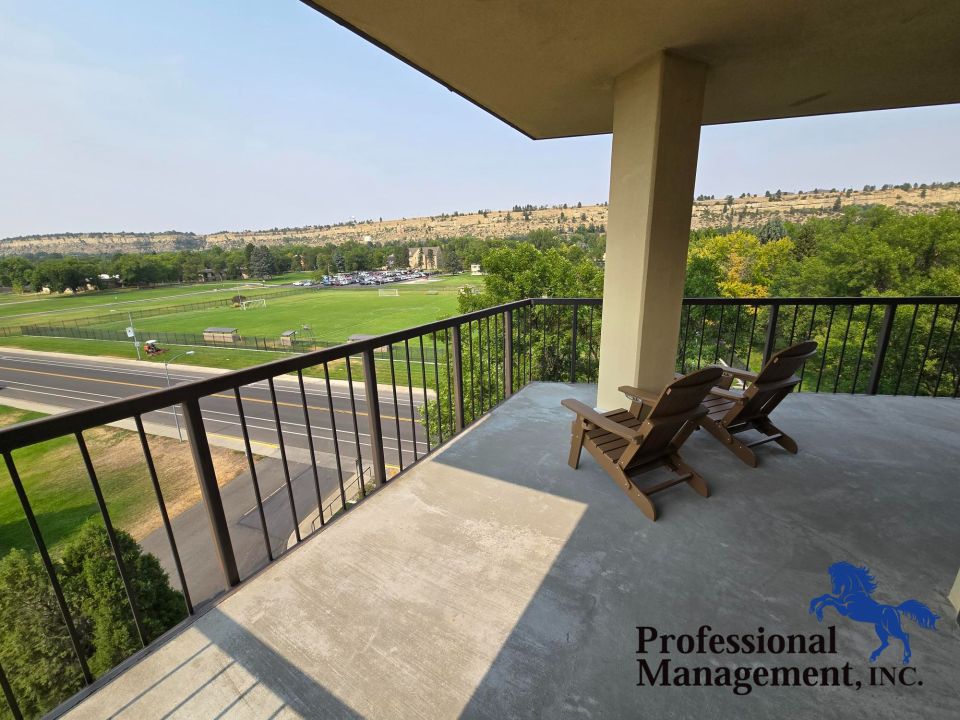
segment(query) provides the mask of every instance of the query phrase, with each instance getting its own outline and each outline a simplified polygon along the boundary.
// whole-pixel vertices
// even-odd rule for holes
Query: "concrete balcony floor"
[[[960,718],[960,632],[947,596],[960,564],[960,402],[928,399],[799,395],[786,398],[775,419],[799,441],[801,453],[792,457],[773,444],[760,447],[760,468],[750,470],[703,432],[695,433],[682,453],[706,478],[714,495],[705,500],[683,484],[655,496],[662,518],[649,522],[585,452],[579,472],[566,467],[571,415],[559,406],[565,396],[593,403],[593,386],[531,384],[460,438],[244,585],[72,709],[69,718],[388,718],[863,717]],[[836,624],[838,655],[670,655],[674,663],[703,666],[851,665],[855,677],[867,679],[869,653],[879,644],[872,624],[858,623],[828,608],[823,626],[807,611],[811,598],[831,591],[827,567],[839,560],[868,565],[878,581],[875,600],[896,605],[910,597],[920,599],[942,617],[935,632],[904,618],[921,687],[760,687],[741,697],[726,687],[638,687],[637,625],[654,626],[662,633],[694,633],[704,623],[721,633],[814,633]],[[902,647],[893,639],[879,664],[898,667]]]

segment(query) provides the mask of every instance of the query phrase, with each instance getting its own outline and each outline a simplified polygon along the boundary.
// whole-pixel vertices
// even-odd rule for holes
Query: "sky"
[[[124,0],[0,0],[0,237],[59,232],[257,229],[505,208],[518,204],[595,203],[607,199],[611,136],[533,141],[295,0],[165,0],[161,3]],[[707,127],[702,132],[696,194],[723,196],[751,192],[960,180],[960,105]]]

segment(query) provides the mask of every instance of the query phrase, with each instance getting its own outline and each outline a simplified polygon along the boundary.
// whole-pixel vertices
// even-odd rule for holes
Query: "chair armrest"
[[[743,395],[742,392],[726,389],[718,386],[711,389],[708,393],[711,395],[735,401],[743,399]]]
[[[722,372],[726,375],[729,375],[741,380],[751,382],[755,381],[759,374],[753,371],[729,367],[724,367]]]
[[[602,429],[615,434],[629,441],[636,440],[639,436],[638,432],[630,428],[623,426],[598,412],[581,402],[574,399],[564,399],[561,404],[568,409],[572,411],[582,418]]]
[[[631,399],[642,403],[646,403],[653,406],[660,397],[656,394],[632,386],[624,385],[617,389]]]

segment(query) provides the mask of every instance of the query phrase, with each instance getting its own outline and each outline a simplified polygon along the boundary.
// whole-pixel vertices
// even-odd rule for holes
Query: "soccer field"
[[[187,312],[176,312],[137,321],[138,334],[148,335],[152,332],[199,334],[207,327],[235,327],[243,338],[256,336],[276,339],[283,331],[296,330],[300,339],[312,339],[332,343],[344,342],[353,334],[375,335],[423,324],[458,313],[458,287],[467,284],[476,285],[476,278],[456,277],[425,283],[397,284],[386,286],[389,291],[397,291],[397,296],[382,296],[377,287],[363,288],[327,288],[267,299],[265,307],[237,308],[226,306]],[[127,324],[126,317],[104,317],[103,322],[88,326],[106,329],[123,329]]]
[[[123,289],[105,290],[75,295],[6,294],[0,296],[0,327],[53,323],[90,316],[95,313],[110,312],[124,314],[129,311],[224,299],[236,292],[261,295],[276,292],[278,288],[243,282],[225,282],[143,289]]]

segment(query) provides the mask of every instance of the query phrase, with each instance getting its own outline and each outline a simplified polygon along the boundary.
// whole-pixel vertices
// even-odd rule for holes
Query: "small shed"
[[[237,328],[221,327],[208,327],[203,332],[203,340],[207,342],[226,343],[236,343],[240,341],[240,337]]]
[[[288,330],[281,333],[280,338],[280,345],[286,347],[292,347],[294,343],[295,337],[297,330]]]
[[[348,342],[352,343],[355,342],[360,342],[378,337],[376,335],[368,334],[351,334],[348,338]],[[387,352],[388,349],[386,345],[381,347],[375,348],[375,351],[380,352]]]

